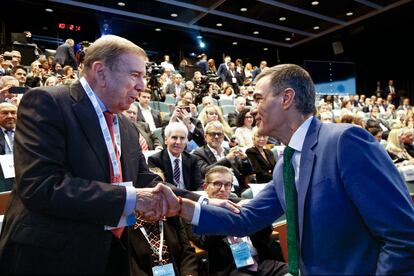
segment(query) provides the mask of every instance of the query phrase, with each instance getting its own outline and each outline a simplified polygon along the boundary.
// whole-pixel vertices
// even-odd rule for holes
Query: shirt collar
[[[308,130],[313,118],[313,116],[311,116],[307,119],[306,119],[294,133],[291,138],[289,142],[289,147],[293,148],[296,151],[301,152],[303,147],[304,141]]]
[[[224,155],[224,149],[225,148],[221,147],[222,148],[221,155],[217,153],[219,152],[207,144],[208,148],[212,151],[214,155],[220,156]]]
[[[151,109],[150,105],[147,106],[147,108],[144,108],[138,101],[138,104],[141,110],[146,110],[150,111]]]
[[[180,154],[180,156],[178,158],[172,155],[168,149],[167,150],[168,154],[171,161],[174,162],[175,159],[180,159],[178,160],[182,161],[182,154]]]

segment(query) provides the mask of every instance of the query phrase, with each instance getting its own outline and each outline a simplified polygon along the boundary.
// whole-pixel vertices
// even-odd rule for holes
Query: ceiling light
[[[312,0],[311,5],[315,6],[319,4],[319,2],[317,1],[313,1]]]
[[[237,45],[239,43],[235,41],[236,42],[232,42],[233,45]]]
[[[263,48],[264,51],[268,51],[268,48]]]
[[[201,41],[200,40],[199,46],[200,48],[204,48],[205,47],[205,43]]]
[[[313,29],[316,30],[320,29],[320,27],[318,26],[314,26]]]
[[[285,39],[286,41],[290,41],[292,39],[290,37],[286,37]]]
[[[199,35],[195,38],[200,39],[202,39],[202,37],[203,36]]]
[[[353,14],[353,12],[348,12],[347,11],[346,16],[352,16]]]
[[[46,8],[45,11],[48,12],[53,12],[53,9],[49,8]]]
[[[217,27],[221,27],[222,25],[222,23],[217,23],[216,25]]]
[[[124,2],[118,2],[117,5],[123,7],[126,5]]]
[[[173,13],[169,16],[173,17],[177,17],[178,15],[179,14]]]
[[[258,35],[259,33],[259,31],[254,31],[253,34]]]
[[[160,32],[162,30],[160,28],[156,28],[155,31]]]
[[[281,17],[280,16],[279,21],[284,21],[288,18],[284,17]]]
[[[247,8],[241,8],[240,11],[245,12],[247,11]]]

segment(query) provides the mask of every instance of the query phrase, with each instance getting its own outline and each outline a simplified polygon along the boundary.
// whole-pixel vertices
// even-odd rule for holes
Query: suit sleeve
[[[377,265],[376,275],[389,275],[412,274],[414,270],[414,207],[406,186],[394,165],[380,144],[365,130],[357,128],[350,128],[342,134],[338,144],[338,165],[344,184],[347,193],[358,210],[364,222],[381,247]],[[362,168],[356,168],[354,164],[364,164]]]
[[[40,89],[35,89],[25,94],[20,104],[18,111],[17,129],[15,139],[15,149],[16,191],[26,207],[32,211],[54,216],[58,218],[85,221],[102,225],[117,225],[124,208],[126,194],[125,188],[95,180],[77,177],[72,174],[70,164],[66,159],[68,155],[66,145],[68,131],[66,127],[62,112],[57,102],[46,92]],[[79,154],[79,162],[82,162],[82,154]],[[71,130],[73,134],[80,130]]]

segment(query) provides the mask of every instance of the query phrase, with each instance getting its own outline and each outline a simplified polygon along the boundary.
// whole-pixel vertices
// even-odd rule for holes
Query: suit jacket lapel
[[[6,142],[3,131],[2,132],[0,128],[0,153],[1,155],[5,154],[6,148]]]
[[[214,163],[218,161],[213,153],[207,145],[203,146],[205,147],[206,157],[207,155],[208,160],[210,163]]]
[[[181,154],[182,158],[182,169],[184,184],[186,188],[186,189],[191,190],[190,171],[191,173],[191,160],[183,153]]]
[[[108,154],[99,123],[99,121],[92,104],[87,96],[80,83],[77,82],[70,86],[70,93],[75,102],[72,107],[73,111],[79,122],[80,128],[84,133],[90,145],[98,159],[98,163],[104,171],[109,171],[109,160]],[[109,180],[109,174],[108,177]]]
[[[136,175],[131,175],[131,174],[135,174],[139,171],[137,170],[133,170],[129,168],[137,168],[138,166],[137,162],[137,158],[134,159],[128,158],[128,154],[130,147],[134,145],[134,141],[130,141],[129,137],[135,137],[132,135],[127,135],[130,130],[126,125],[127,122],[124,120],[129,120],[123,116],[119,114],[118,117],[120,131],[121,143],[121,161],[123,177],[123,181],[128,181],[136,179]]]
[[[299,232],[300,242],[302,239],[304,212],[306,196],[309,187],[310,181],[312,175],[315,158],[315,154],[312,148],[318,143],[318,134],[321,124],[317,119],[313,118],[305,138],[304,143],[302,148],[300,166],[299,180],[298,203],[298,216]]]
[[[163,149],[161,155],[162,153],[162,164],[165,164],[164,168],[165,172],[166,179],[167,181],[170,180],[171,182],[169,183],[174,184],[173,177],[173,170],[167,149]]]

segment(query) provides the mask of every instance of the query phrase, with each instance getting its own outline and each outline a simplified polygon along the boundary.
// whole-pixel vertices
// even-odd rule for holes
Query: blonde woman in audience
[[[389,134],[388,137],[387,143],[386,150],[390,156],[394,163],[402,165],[409,164],[414,164],[414,158],[410,155],[409,155],[407,151],[402,144],[401,137],[404,134],[403,129],[392,129]]]
[[[213,105],[209,105],[202,109],[202,110],[199,115],[198,120],[202,123],[203,127],[204,128],[207,124],[208,123],[212,121],[218,121],[222,123],[225,135],[225,140],[230,142],[230,138],[233,136],[233,132],[231,128],[227,122],[222,114],[220,107]]]

